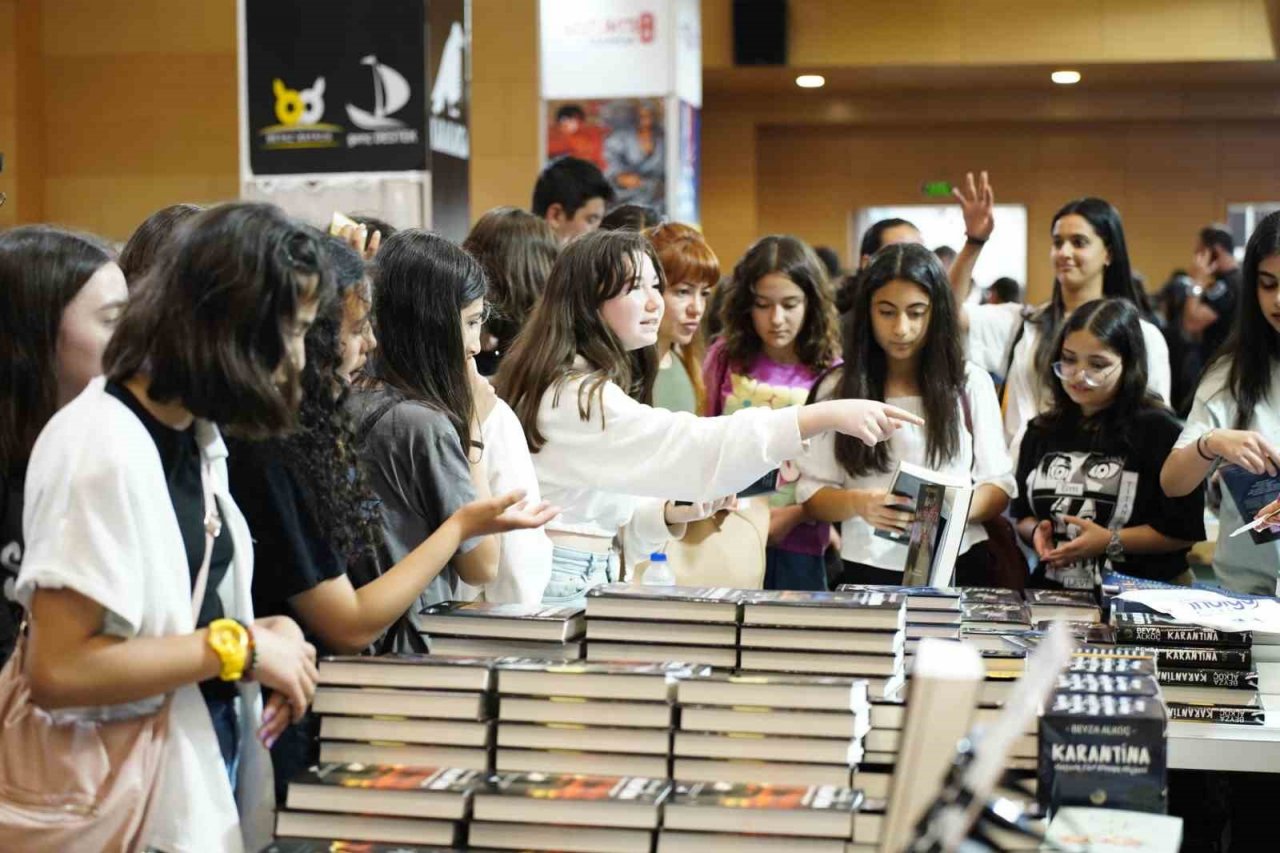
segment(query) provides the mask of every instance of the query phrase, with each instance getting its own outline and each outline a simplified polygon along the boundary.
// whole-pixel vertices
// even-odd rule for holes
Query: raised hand
[[[982,171],[976,183],[973,172],[967,173],[963,188],[958,187],[952,188],[952,193],[961,206],[965,226],[966,236],[985,242],[994,230],[994,196],[987,171]]]
[[[374,230],[370,236],[366,225],[353,223],[344,226],[339,230],[337,235],[360,255],[367,262],[372,261],[380,247],[381,239],[381,231]]]

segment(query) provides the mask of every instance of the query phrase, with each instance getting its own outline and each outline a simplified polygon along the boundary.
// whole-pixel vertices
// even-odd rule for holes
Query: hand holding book
[[[858,490],[854,496],[854,509],[856,513],[875,528],[897,534],[906,534],[915,516],[913,512],[901,508],[905,507],[910,508],[914,502],[911,498],[882,490]]]

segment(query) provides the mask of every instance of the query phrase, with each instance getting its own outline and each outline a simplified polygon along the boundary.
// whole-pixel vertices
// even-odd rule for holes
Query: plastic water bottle
[[[649,564],[641,578],[642,585],[651,586],[672,586],[676,585],[676,579],[668,561],[667,554],[658,552],[650,555]]]

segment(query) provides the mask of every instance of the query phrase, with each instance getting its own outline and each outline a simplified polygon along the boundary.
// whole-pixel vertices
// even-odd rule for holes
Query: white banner
[[[542,98],[549,100],[561,99],[666,96],[675,86],[674,52],[676,19],[670,0],[541,0],[540,15]]]
[[[1246,598],[1230,596],[1207,590],[1190,588],[1186,589],[1157,589],[1128,591],[1119,595],[1118,599],[1136,602],[1187,624],[1227,631],[1250,631],[1267,634],[1280,634],[1280,602],[1273,598]]]

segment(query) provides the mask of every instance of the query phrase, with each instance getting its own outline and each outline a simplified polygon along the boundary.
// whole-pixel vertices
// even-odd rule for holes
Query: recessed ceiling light
[[[1051,79],[1053,83],[1061,85],[1072,85],[1080,82],[1081,78],[1080,72],[1072,70],[1060,70],[1052,72]]]
[[[814,74],[799,75],[796,79],[796,85],[802,88],[822,88],[825,84],[825,79],[823,76]]]

